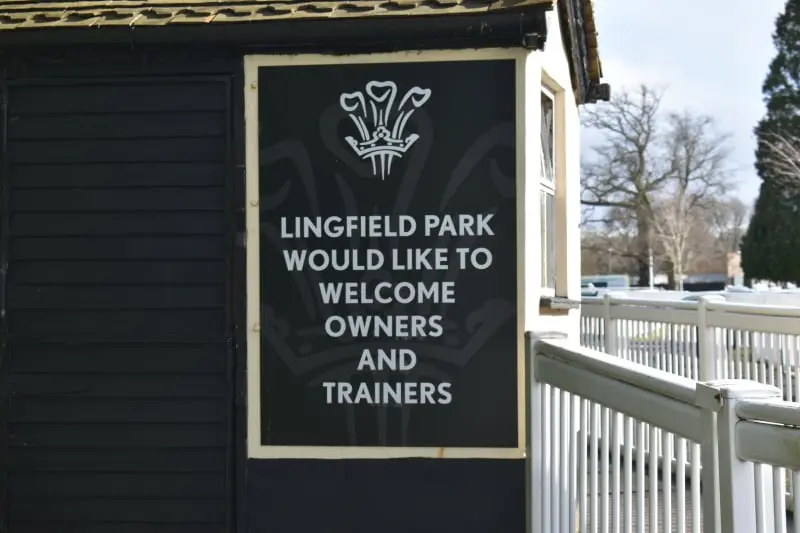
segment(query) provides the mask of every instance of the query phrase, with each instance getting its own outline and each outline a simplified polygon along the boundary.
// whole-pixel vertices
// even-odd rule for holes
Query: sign
[[[515,68],[513,60],[263,67],[259,71],[261,358],[261,445],[299,446],[518,447],[518,373],[515,112]]]

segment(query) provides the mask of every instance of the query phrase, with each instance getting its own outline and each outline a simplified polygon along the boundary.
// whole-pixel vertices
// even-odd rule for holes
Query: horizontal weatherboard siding
[[[228,121],[228,89],[224,79],[82,81],[12,86],[8,95],[7,150],[9,202],[8,277],[7,291],[9,358],[7,513],[10,532],[19,533],[224,533],[229,531],[232,406],[227,289],[230,242],[227,211]]]

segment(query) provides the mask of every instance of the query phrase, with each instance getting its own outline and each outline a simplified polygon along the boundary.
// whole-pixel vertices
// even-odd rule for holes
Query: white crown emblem
[[[403,96],[395,111],[393,107],[397,94],[397,85],[390,81],[371,81],[366,84],[365,92],[359,91],[344,93],[340,96],[340,105],[355,124],[360,136],[360,140],[348,135],[345,140],[362,160],[371,159],[373,173],[377,178],[379,170],[381,179],[385,179],[391,172],[392,163],[395,158],[401,158],[420,137],[414,133],[405,136],[405,128],[413,112],[427,102],[431,95],[431,90],[414,86]],[[369,100],[365,99],[364,92]]]

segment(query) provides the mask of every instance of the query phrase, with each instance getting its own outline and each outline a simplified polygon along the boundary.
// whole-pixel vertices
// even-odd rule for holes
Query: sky
[[[624,88],[634,88],[642,83],[665,89],[662,108],[668,111],[688,109],[695,113],[713,116],[722,131],[731,133],[731,165],[736,171],[736,195],[749,205],[756,199],[760,182],[753,167],[755,142],[752,131],[764,112],[761,86],[775,52],[772,41],[775,19],[784,7],[784,0],[603,0],[594,0],[601,61],[604,81],[610,84],[612,92]]]

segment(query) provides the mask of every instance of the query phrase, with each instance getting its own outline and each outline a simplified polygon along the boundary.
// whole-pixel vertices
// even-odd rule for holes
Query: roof
[[[536,6],[546,7],[565,0],[0,0],[0,32],[50,28],[150,27],[207,25],[211,23],[236,23],[305,20],[342,20],[384,17],[396,18],[509,12]],[[573,0],[581,6],[583,16],[578,31],[583,34],[587,48],[586,55],[589,79],[598,84],[602,75],[598,51],[593,4],[593,0]]]
[[[599,83],[602,78],[602,67],[600,59],[594,7],[593,0],[585,0],[584,7],[584,30],[587,47],[589,78],[595,83]]]
[[[74,0],[0,0],[0,31],[53,27],[62,27],[151,26],[248,22],[280,20],[342,19],[353,19],[369,17],[477,14],[551,3],[551,0],[314,0]]]

